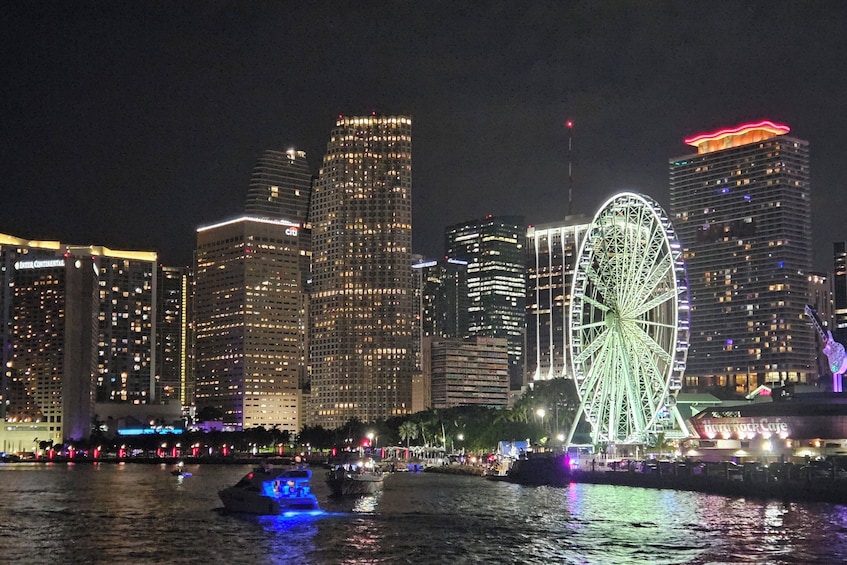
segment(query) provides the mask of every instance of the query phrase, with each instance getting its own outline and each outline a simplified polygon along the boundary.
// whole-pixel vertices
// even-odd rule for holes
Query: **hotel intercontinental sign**
[[[65,266],[65,259],[37,259],[35,260],[27,260],[17,261],[14,266],[16,270],[23,270],[40,269],[61,267]]]

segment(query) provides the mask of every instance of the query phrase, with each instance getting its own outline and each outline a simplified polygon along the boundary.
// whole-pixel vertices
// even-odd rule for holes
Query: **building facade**
[[[426,338],[424,342],[424,372],[431,385],[431,407],[436,409],[451,408],[462,406],[482,406],[494,408],[504,408],[508,405],[509,391],[509,360],[507,340],[502,338],[470,338],[466,339],[444,338]]]
[[[445,231],[445,256],[468,262],[468,336],[502,338],[508,340],[510,385],[511,389],[519,389],[525,384],[526,286],[524,246],[526,231],[523,218],[515,216],[489,217],[479,220],[474,220],[450,226]]]
[[[318,179],[315,183],[310,214],[312,229],[312,277],[310,309],[311,404],[309,422],[333,429],[353,418],[371,422],[410,413],[411,381],[415,368],[416,309],[411,254],[412,232],[412,199],[411,118],[403,116],[373,116],[339,117],[331,134]]]
[[[816,381],[814,335],[803,310],[809,298],[808,276],[812,265],[809,154],[808,142],[789,136],[789,127],[765,121],[690,137],[684,141],[698,152],[670,160],[670,205],[675,226],[684,249],[691,295],[691,330],[685,384],[689,388],[721,387],[746,394],[763,384]]]
[[[299,384],[302,362],[301,307],[302,295],[298,222],[248,217],[235,219],[198,228],[195,275],[194,324],[195,345],[194,349],[195,399],[198,413],[207,407],[220,410],[225,425],[235,429],[278,426],[293,433],[299,432],[300,389]]]
[[[590,224],[590,219],[583,216],[568,216],[563,223],[527,227],[525,246],[527,281],[526,308],[527,348],[526,361],[528,382],[573,376],[568,357],[569,345],[567,315],[570,304],[570,296],[573,275],[583,237]]]

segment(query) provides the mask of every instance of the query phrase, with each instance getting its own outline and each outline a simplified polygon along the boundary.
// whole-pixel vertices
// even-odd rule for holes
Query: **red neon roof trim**
[[[777,135],[785,134],[790,131],[790,127],[783,124],[778,124],[768,120],[758,122],[745,124],[732,128],[726,128],[710,133],[705,133],[684,139],[684,143],[691,145],[696,145],[705,141],[716,139],[730,135],[738,134],[748,130],[763,129],[767,130]]]

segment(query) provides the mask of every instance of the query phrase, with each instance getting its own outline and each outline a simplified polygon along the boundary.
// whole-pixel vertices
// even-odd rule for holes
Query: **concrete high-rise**
[[[494,408],[504,408],[508,405],[509,394],[508,353],[506,340],[502,338],[477,338],[464,339],[446,338],[427,338],[424,348],[426,361],[424,365],[425,380],[431,382],[431,407],[439,409],[461,406],[484,406]]]
[[[223,412],[224,424],[238,430],[257,426],[276,426],[296,434],[300,427],[299,383],[302,360],[300,344],[302,339],[300,250],[298,242],[299,222],[249,217],[242,217],[197,229],[194,311],[195,315],[195,398],[198,412],[209,406]]]
[[[691,332],[684,386],[691,388],[716,386],[743,393],[754,390],[758,385],[813,381],[817,378],[815,366],[816,347],[812,329],[803,309],[809,298],[808,275],[812,266],[809,149],[807,142],[788,135],[789,127],[766,120],[690,137],[684,141],[698,152],[670,159],[670,206],[675,227],[684,250],[691,295]]]
[[[445,256],[468,261],[468,288],[469,300],[468,337],[497,337],[506,339],[508,344],[510,384],[511,389],[520,389],[525,383],[525,368],[524,347],[526,331],[526,271],[526,260],[523,247],[526,236],[526,229],[523,218],[514,216],[490,217],[479,220],[474,220],[450,226],[445,231]]]
[[[352,418],[370,422],[410,413],[411,381],[415,366],[416,314],[411,252],[412,236],[412,201],[411,120],[408,116],[373,116],[339,117],[331,134],[318,179],[314,186],[311,209],[313,266],[312,270],[310,342],[311,382],[310,422],[329,428],[341,426]]]
[[[290,149],[286,151],[268,150],[263,151],[257,160],[252,172],[245,203],[245,214],[250,217],[259,217],[299,222],[304,223],[307,218],[312,182],[312,178],[305,152],[294,149]]]
[[[527,227],[526,237],[527,301],[526,305],[527,349],[526,360],[528,381],[533,381],[572,376],[568,356],[569,345],[567,316],[570,303],[572,279],[583,237],[590,224],[590,219],[580,215],[569,216],[561,223]]]

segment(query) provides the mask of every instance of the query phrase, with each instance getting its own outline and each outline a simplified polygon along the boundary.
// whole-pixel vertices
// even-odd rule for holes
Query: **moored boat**
[[[258,467],[246,475],[235,485],[219,491],[219,495],[227,511],[267,515],[277,515],[292,511],[310,511],[319,509],[318,502],[310,487],[311,470],[303,468],[286,468]]]

